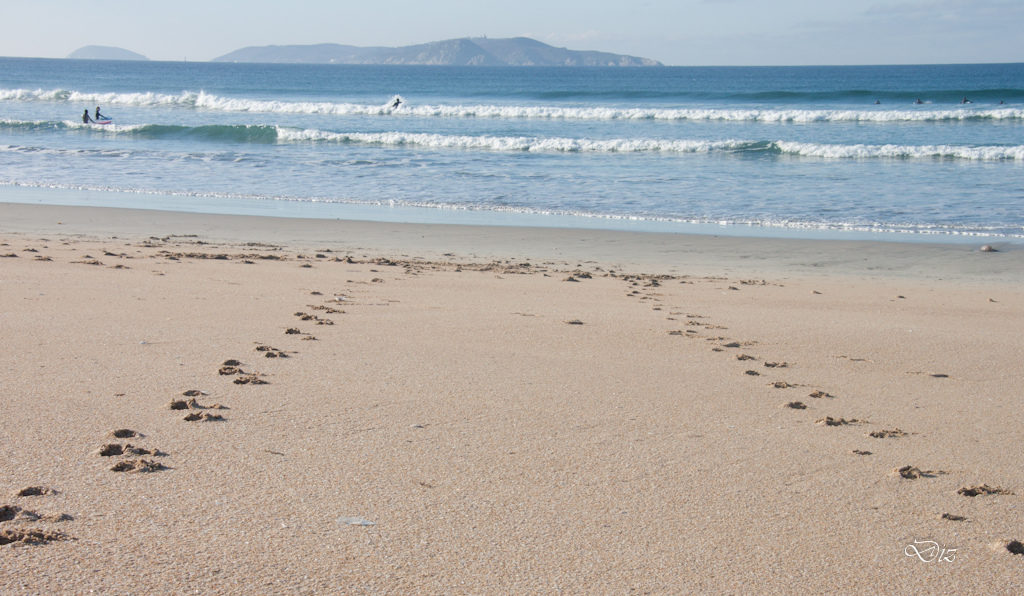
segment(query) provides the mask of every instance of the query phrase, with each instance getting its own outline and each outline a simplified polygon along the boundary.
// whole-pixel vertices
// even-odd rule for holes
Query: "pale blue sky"
[[[63,57],[85,44],[123,47],[157,60],[208,60],[242,47],[257,45],[326,43],[398,46],[458,37],[500,37],[527,36],[558,46],[630,54],[656,59],[670,65],[757,65],[1024,62],[1024,0],[618,0],[614,2],[574,0],[507,0],[502,2],[449,0],[332,1],[326,0],[253,0],[226,2],[215,0],[9,0],[4,8],[0,56]]]

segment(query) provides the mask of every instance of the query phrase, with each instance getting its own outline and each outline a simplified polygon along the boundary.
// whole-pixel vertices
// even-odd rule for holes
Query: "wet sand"
[[[749,239],[573,230],[434,226],[195,215],[163,212],[0,204],[0,318],[5,346],[0,456],[0,593],[352,593],[1021,592],[1024,575],[1024,470],[1018,460],[1024,428],[1024,253],[1012,245],[984,254],[974,246]]]

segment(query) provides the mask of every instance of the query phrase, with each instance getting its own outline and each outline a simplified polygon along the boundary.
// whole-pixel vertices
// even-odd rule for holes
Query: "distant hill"
[[[500,39],[478,38],[461,38],[401,47],[364,47],[335,44],[260,46],[243,48],[216,58],[215,62],[305,63],[363,64],[487,66],[661,66],[660,62],[645,58],[595,51],[578,51],[554,47],[530,38],[520,37]]]
[[[117,47],[90,45],[77,49],[66,57],[72,59],[109,60],[149,60],[146,56],[124,49]]]

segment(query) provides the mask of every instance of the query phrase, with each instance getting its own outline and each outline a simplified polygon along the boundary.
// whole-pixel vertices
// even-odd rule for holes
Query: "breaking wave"
[[[179,94],[165,94],[149,92],[131,93],[92,93],[59,89],[54,90],[0,89],[0,101],[42,101],[142,107],[168,107],[238,113],[265,113],[355,116],[408,116],[424,118],[471,118],[504,119],[697,121],[719,121],[785,123],[859,122],[868,123],[996,121],[1024,120],[1024,108],[1008,106],[937,109],[930,105],[888,109],[816,109],[648,108],[582,106],[578,107],[532,105],[413,105],[397,95],[386,103],[374,104],[264,100],[220,96],[200,91],[185,91]],[[394,108],[395,97],[402,101]]]
[[[407,132],[339,132],[265,125],[213,125],[191,126],[154,124],[96,126],[69,121],[23,121],[0,119],[0,130],[63,130],[105,135],[123,135],[153,140],[174,139],[245,144],[337,144],[453,150],[470,150],[506,152],[565,153],[650,153],[673,154],[717,153],[783,155],[829,159],[950,159],[980,161],[1024,161],[1024,145],[966,145],[828,144],[773,140],[735,140],[620,138],[602,139],[550,137],[480,135],[455,135]]]

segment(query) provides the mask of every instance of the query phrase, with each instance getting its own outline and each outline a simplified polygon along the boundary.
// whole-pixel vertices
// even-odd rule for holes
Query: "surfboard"
[[[107,125],[112,123],[112,119],[104,119],[102,120],[95,120],[94,123],[100,125]]]

